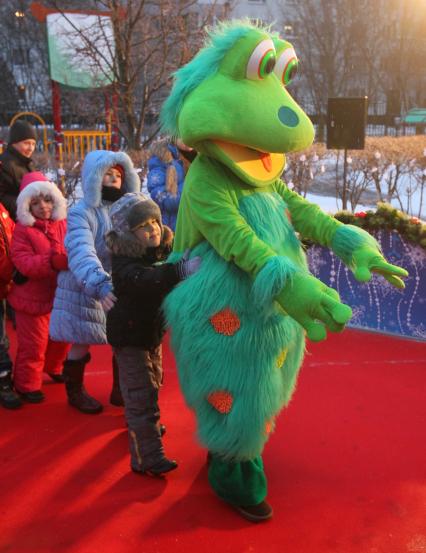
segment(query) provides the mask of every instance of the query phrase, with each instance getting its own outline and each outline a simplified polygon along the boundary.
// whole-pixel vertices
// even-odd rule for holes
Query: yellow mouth
[[[281,153],[267,153],[244,146],[219,140],[214,140],[214,144],[220,148],[233,162],[237,166],[246,174],[257,180],[267,182],[273,180],[281,175],[285,166],[285,155]]]

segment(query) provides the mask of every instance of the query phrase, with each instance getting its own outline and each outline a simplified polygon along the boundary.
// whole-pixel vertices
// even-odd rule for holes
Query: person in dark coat
[[[28,121],[18,119],[10,128],[7,148],[0,156],[0,201],[8,211],[13,220],[16,221],[16,202],[22,177],[26,174],[35,170],[34,162],[31,157],[35,149],[37,138],[36,130]]]
[[[106,235],[106,244],[112,254],[112,277],[113,287],[117,300],[107,315],[107,340],[112,345],[119,367],[120,385],[123,397],[128,428],[131,468],[134,472],[155,475],[164,474],[177,468],[177,463],[165,456],[161,439],[162,433],[158,400],[158,393],[163,377],[161,344],[165,329],[161,305],[166,294],[183,279],[197,271],[202,260],[198,257],[188,260],[184,259],[176,264],[164,263],[172,248],[173,232],[167,227],[162,225],[161,213],[157,204],[151,200],[145,199],[135,202],[135,194],[127,194],[111,207],[112,230]]]

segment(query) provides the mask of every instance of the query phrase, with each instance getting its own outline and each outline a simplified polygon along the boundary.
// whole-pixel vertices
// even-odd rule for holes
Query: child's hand
[[[117,300],[117,297],[111,292],[109,292],[105,297],[100,300],[100,302],[104,311],[107,312],[112,308]]]
[[[326,338],[326,328],[332,332],[339,332],[343,330],[345,324],[352,317],[352,311],[350,307],[341,303],[338,293],[333,289],[328,287],[319,280],[308,274],[296,273],[279,294],[277,300],[287,314],[296,320],[307,332],[308,338],[313,341],[320,341]]]
[[[177,263],[177,267],[179,275],[181,279],[185,279],[193,274],[198,271],[201,265],[202,259],[199,255],[188,260],[190,250],[188,248],[185,252],[181,260]]]

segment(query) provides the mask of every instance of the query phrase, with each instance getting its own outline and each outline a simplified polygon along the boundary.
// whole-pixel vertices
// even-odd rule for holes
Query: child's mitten
[[[190,250],[186,250],[181,260],[177,264],[177,268],[180,279],[185,279],[193,274],[198,271],[201,265],[202,259],[200,256],[196,256],[188,260]]]

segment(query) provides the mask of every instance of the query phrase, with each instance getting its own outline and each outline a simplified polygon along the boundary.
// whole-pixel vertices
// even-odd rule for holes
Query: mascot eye
[[[274,71],[277,76],[286,87],[292,80],[293,80],[297,73],[299,63],[295,52],[293,48],[287,48],[281,55],[276,63]]]
[[[264,78],[271,74],[274,69],[276,61],[276,54],[273,42],[270,40],[265,40],[259,43],[252,53],[248,62],[246,74],[247,78],[254,80],[259,80]]]

